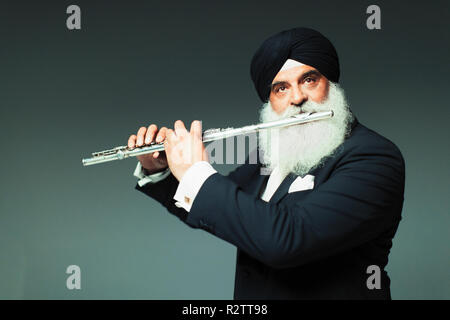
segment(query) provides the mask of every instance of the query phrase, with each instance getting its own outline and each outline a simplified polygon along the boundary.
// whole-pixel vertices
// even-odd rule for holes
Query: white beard
[[[293,106],[289,107],[281,115],[274,112],[271,106],[270,102],[264,104],[260,112],[260,121],[265,122],[277,120],[289,117],[300,112],[316,112],[333,110],[334,115],[331,119],[317,121],[309,123],[276,129],[264,130],[260,132],[259,143],[263,163],[270,171],[277,167],[280,171],[280,173],[286,175],[292,172],[297,175],[303,176],[312,170],[322,165],[326,158],[333,155],[338,146],[341,145],[350,130],[350,126],[353,116],[348,106],[343,89],[337,84],[330,82],[329,90],[327,99],[322,103],[317,103],[308,100],[300,107]]]

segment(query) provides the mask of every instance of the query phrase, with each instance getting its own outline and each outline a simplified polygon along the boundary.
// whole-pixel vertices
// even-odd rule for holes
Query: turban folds
[[[252,79],[260,99],[264,102],[268,100],[270,93],[270,86],[273,80],[287,59],[292,59],[315,68],[329,80],[333,82],[338,82],[340,73],[338,56],[333,44],[319,32],[308,28],[293,28],[295,29],[286,30],[272,36],[263,42],[252,58],[250,71]]]

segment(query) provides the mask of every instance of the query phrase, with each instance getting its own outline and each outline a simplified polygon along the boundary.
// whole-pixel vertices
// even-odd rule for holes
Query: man
[[[201,129],[199,121],[193,121],[189,132],[180,120],[175,122],[174,129],[158,128],[154,124],[129,137],[128,146],[133,147],[165,140],[165,153],[140,156],[135,174],[139,179],[136,189],[154,198],[192,228],[201,228],[238,247],[234,299],[390,299],[390,280],[384,269],[401,216],[404,188],[404,163],[401,153],[393,143],[359,123],[348,107],[343,91],[338,84],[340,70],[337,53],[331,42],[318,32],[307,28],[297,28],[278,33],[265,41],[254,55],[251,66],[251,76],[259,96],[264,103],[260,116],[262,121],[271,121],[302,112],[333,110],[334,116],[330,119],[276,130],[261,136],[259,147],[263,158],[258,164],[243,164],[226,177],[217,173],[208,162],[208,156],[201,139]],[[264,168],[271,175],[263,175]]]

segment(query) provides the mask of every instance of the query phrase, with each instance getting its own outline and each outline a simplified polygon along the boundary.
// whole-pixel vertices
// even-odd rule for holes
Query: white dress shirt
[[[284,179],[287,175],[288,174],[282,174],[277,166],[271,173],[269,178],[265,189],[262,195],[261,199],[267,202],[268,202],[281,184]]]

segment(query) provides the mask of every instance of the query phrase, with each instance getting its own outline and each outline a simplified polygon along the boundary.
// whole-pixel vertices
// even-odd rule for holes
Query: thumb
[[[198,120],[196,120],[192,122],[191,127],[191,131],[193,134],[194,138],[198,140],[202,140],[202,122]]]
[[[202,161],[206,161],[209,162],[209,157],[208,152],[205,147],[204,149],[203,147],[202,157]]]
[[[193,156],[195,158],[193,162],[199,161],[202,161],[204,157],[203,153],[204,147],[202,139],[202,125],[201,121],[196,120],[192,122],[191,127],[191,132],[193,139],[193,145],[194,149]]]

